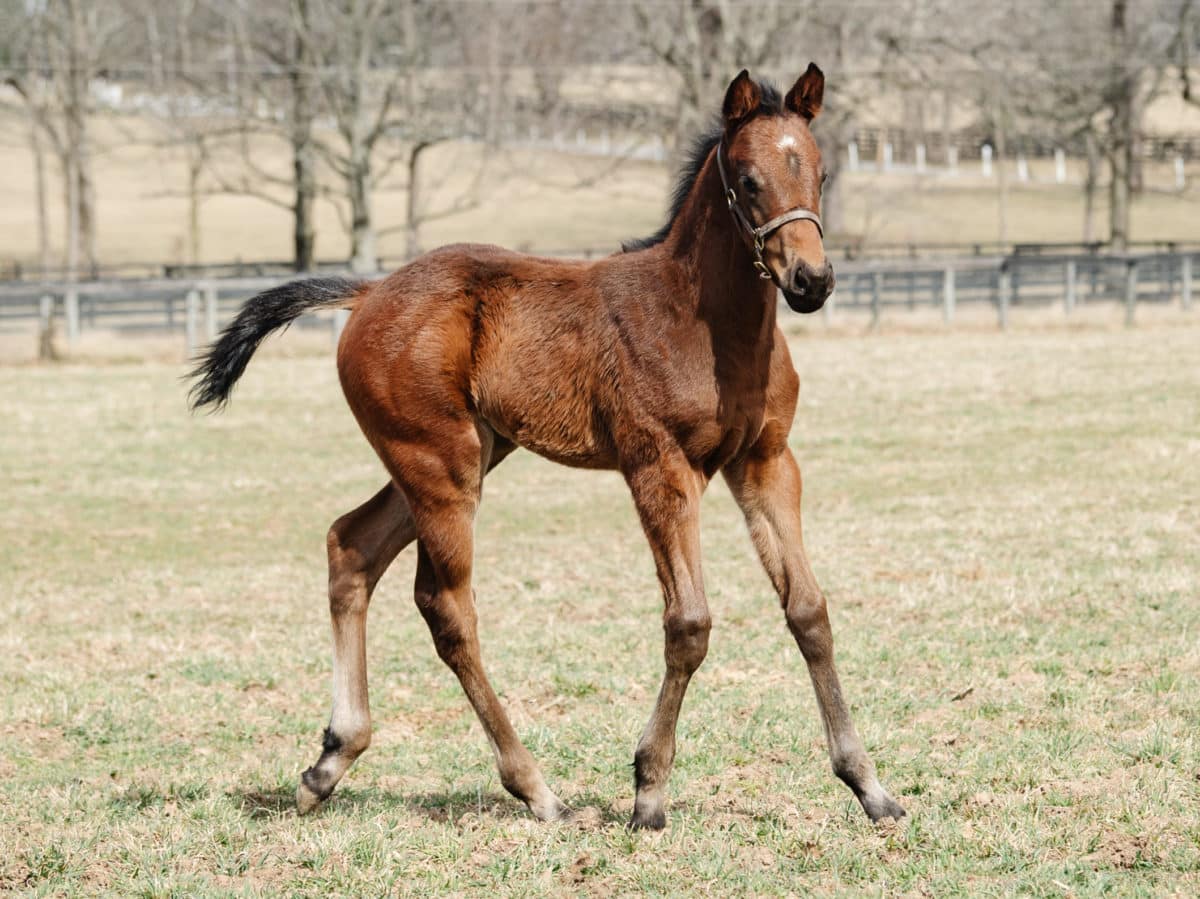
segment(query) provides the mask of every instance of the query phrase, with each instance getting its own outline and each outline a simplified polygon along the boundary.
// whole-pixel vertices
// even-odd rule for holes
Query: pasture
[[[286,336],[254,360],[225,415],[190,417],[178,363],[117,361],[0,368],[0,614],[0,892],[133,895],[549,895],[1198,895],[1200,878],[1200,321],[1172,312],[1129,331],[1104,324],[1012,329],[832,331],[789,317],[803,394],[792,439],[805,474],[806,543],[829,600],[843,683],[883,782],[910,811],[903,823],[873,828],[830,772],[808,677],[728,491],[718,479],[704,502],[704,557],[714,624],[710,652],[684,703],[667,830],[629,834],[633,750],[662,673],[659,586],[627,493],[616,475],[568,471],[519,452],[488,477],[477,532],[476,590],[485,663],[522,736],[561,798],[584,813],[576,824],[542,826],[502,790],[482,732],[411,602],[412,550],[395,563],[373,600],[368,644],[376,740],[320,814],[299,820],[291,808],[298,773],[312,761],[330,708],[324,541],[327,524],[380,487],[384,474],[343,405],[329,351]]]

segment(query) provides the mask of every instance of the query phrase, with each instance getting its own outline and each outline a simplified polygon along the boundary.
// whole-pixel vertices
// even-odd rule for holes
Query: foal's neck
[[[777,299],[774,281],[760,278],[753,266],[753,256],[726,203],[714,151],[703,165],[683,206],[664,242],[667,257],[682,269],[685,278],[694,288],[683,301],[693,308],[696,317],[721,328],[726,336],[756,343],[773,340]]]

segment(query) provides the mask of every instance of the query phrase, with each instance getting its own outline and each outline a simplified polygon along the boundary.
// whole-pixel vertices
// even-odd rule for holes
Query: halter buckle
[[[762,260],[755,260],[753,264],[754,268],[759,271],[759,277],[764,280],[771,279],[772,276],[770,271],[766,265]]]
[[[728,208],[733,209],[736,202],[736,192],[731,188],[727,188],[725,194]]]

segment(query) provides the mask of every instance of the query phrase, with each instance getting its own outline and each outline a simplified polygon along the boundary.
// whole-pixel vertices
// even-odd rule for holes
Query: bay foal
[[[711,621],[701,573],[699,525],[700,494],[719,471],[730,485],[811,675],[834,769],[873,820],[905,814],[882,787],[852,723],[835,671],[826,605],[802,546],[800,473],[788,445],[799,383],[776,319],[777,288],[796,312],[819,310],[834,285],[817,214],[823,170],[809,124],[821,109],[824,75],[812,64],[784,97],[741,72],[728,88],[718,126],[698,143],[662,232],[595,263],[535,258],[489,246],[453,245],[431,252],[376,283],[311,278],[268,291],[248,301],[198,367],[193,405],[223,404],[262,337],[312,308],[352,308],[336,360],[346,401],[391,478],[373,498],[335,522],[328,533],[329,587],[334,642],[333,707],[319,760],[302,775],[296,801],[302,814],[322,803],[371,739],[365,654],[365,621],[372,590],[393,559],[408,543],[417,542],[416,605],[430,627],[438,654],[457,676],[491,743],[504,787],[544,821],[569,815],[516,733],[485,673],[480,655],[472,586],[473,526],[484,476],[519,445],[568,466],[620,470],[629,486],[656,565],[664,596],[665,678],[635,754],[636,795],[631,827],[659,829],[665,825],[665,790],[674,759],[676,723],[689,681],[706,655]]]

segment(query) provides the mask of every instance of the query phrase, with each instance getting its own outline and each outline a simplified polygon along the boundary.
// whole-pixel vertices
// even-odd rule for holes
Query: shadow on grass
[[[349,814],[368,815],[400,810],[435,823],[458,825],[463,819],[534,820],[524,804],[506,794],[495,792],[482,793],[469,790],[452,790],[407,794],[375,789],[338,790],[315,815],[339,810]],[[276,818],[295,814],[295,791],[290,786],[229,792],[228,796],[244,815],[252,820]],[[625,826],[626,816],[597,794],[586,793],[569,797],[569,804],[578,814],[578,823],[588,827]]]

